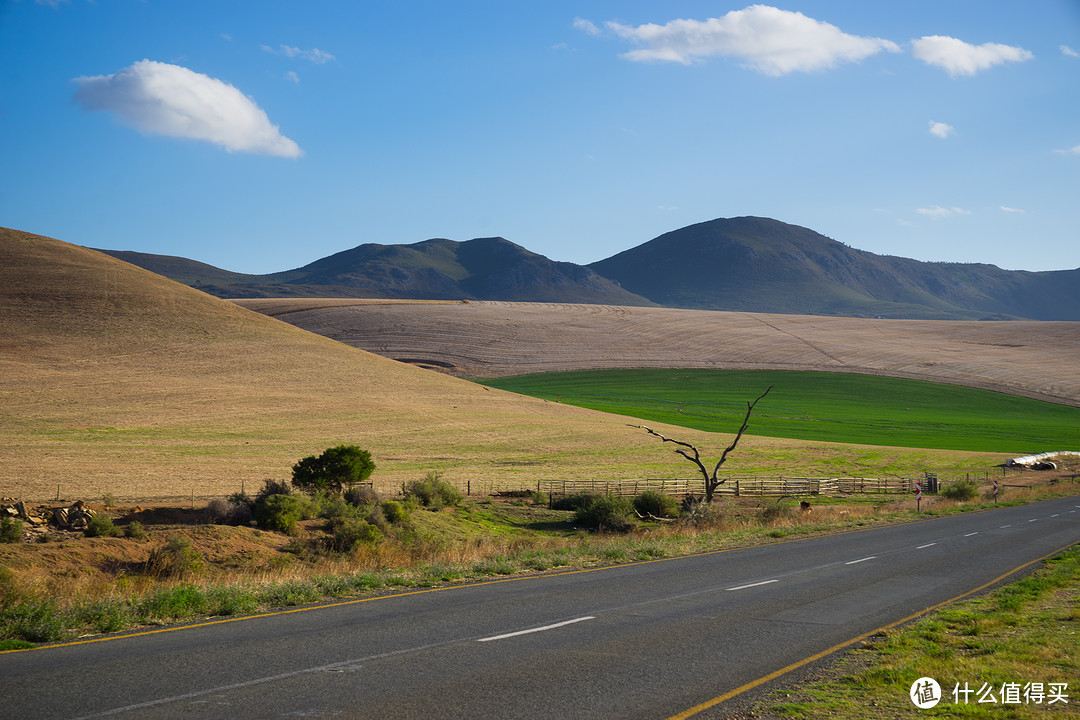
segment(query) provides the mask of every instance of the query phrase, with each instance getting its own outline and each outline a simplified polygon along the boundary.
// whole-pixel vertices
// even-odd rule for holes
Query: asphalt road
[[[664,718],[722,714],[725,698],[886,626],[993,583],[1080,540],[1080,497],[803,540],[577,572],[555,573],[400,594],[0,655],[0,716],[14,718],[439,718]]]

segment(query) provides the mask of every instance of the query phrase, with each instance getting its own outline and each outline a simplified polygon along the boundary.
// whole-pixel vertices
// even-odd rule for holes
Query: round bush
[[[575,512],[575,522],[581,525],[598,529],[621,532],[629,530],[634,526],[630,518],[633,506],[629,498],[610,496],[597,496]]]
[[[430,472],[424,480],[411,482],[404,487],[404,493],[406,497],[416,497],[422,505],[434,509],[457,506],[463,499],[463,495],[457,488],[445,481],[441,480],[441,474],[437,472]]]
[[[297,524],[307,513],[301,498],[293,495],[283,495],[279,494],[269,496],[256,505],[256,521],[260,527],[292,534],[296,532]]]
[[[948,499],[956,501],[971,501],[978,497],[978,485],[973,481],[965,480],[950,483],[941,490],[941,495]]]

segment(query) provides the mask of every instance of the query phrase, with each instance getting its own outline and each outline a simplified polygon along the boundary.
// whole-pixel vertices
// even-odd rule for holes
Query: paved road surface
[[[775,672],[993,582],[1004,575],[1080,541],[1079,497],[765,546],[579,572],[558,573],[386,596],[322,607],[86,643],[0,654],[0,715],[12,718],[422,718],[668,718],[713,704],[710,716],[724,709],[720,699]]]

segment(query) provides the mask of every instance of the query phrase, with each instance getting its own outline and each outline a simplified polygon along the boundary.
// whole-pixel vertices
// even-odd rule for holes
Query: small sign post
[[[995,503],[997,503],[999,491],[999,484],[997,480],[993,480],[993,495]]]
[[[915,485],[915,493],[917,504],[917,512],[921,511],[922,486],[920,482],[916,480]]]

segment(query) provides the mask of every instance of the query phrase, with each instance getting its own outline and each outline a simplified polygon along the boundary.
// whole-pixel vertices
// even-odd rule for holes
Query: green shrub
[[[144,573],[157,578],[184,578],[198,573],[202,569],[203,558],[193,547],[190,539],[183,536],[171,536],[163,545],[156,548],[151,551],[144,565]]]
[[[660,518],[676,518],[680,513],[679,503],[675,498],[657,491],[646,491],[634,497],[633,502],[634,509],[641,515],[649,515]]]
[[[978,497],[978,486],[975,481],[967,480],[961,480],[946,485],[941,491],[941,495],[948,499],[956,501],[971,501]]]
[[[0,517],[0,543],[14,543],[21,542],[23,531],[23,522],[19,519],[6,516]]]
[[[341,445],[326,449],[320,456],[309,456],[301,459],[293,467],[293,485],[306,491],[325,490],[338,494],[347,486],[366,480],[376,468],[369,452],[354,445]]]
[[[146,534],[142,524],[138,521],[130,521],[124,531],[124,536],[131,539],[138,540],[142,540],[146,538]]]
[[[117,537],[122,535],[122,531],[115,526],[110,516],[104,513],[97,513],[90,518],[84,531],[85,537]]]
[[[577,493],[575,494],[562,496],[553,501],[552,508],[559,510],[571,510],[575,511],[583,508],[601,496],[593,493]]]
[[[256,523],[262,528],[292,534],[296,533],[298,522],[308,516],[310,511],[309,504],[305,502],[299,497],[294,495],[274,494],[267,497],[257,504],[255,510]]]
[[[619,532],[627,531],[634,526],[630,516],[633,509],[633,504],[629,498],[613,496],[596,496],[584,506],[575,511],[575,522],[586,527]]]
[[[390,524],[398,524],[407,523],[410,519],[408,511],[402,503],[393,500],[383,501],[380,507],[385,518]]]
[[[329,543],[331,549],[338,552],[349,552],[362,543],[374,544],[383,537],[380,529],[364,520],[353,517],[341,517],[332,522],[332,533]]]
[[[289,495],[292,491],[289,482],[282,480],[265,479],[263,488],[256,494],[254,499],[250,500],[249,504],[253,511],[259,503],[263,501],[268,497],[275,495]],[[232,498],[242,497],[246,497],[242,492]]]
[[[550,500],[548,494],[540,491],[531,493],[530,499],[534,505],[543,506],[549,505]]]
[[[67,638],[67,615],[51,600],[23,601],[5,607],[0,607],[0,639],[13,638],[37,643],[61,640]]]
[[[441,473],[433,471],[428,473],[424,480],[411,482],[403,488],[406,497],[415,497],[424,506],[434,509],[457,506],[463,499],[463,495],[456,487],[441,479]]]

